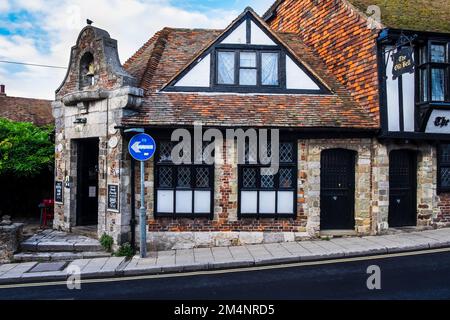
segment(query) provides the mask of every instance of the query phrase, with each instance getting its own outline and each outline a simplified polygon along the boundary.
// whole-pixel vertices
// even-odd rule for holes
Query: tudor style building
[[[378,220],[384,224],[382,228],[401,226],[431,225],[446,226],[450,223],[448,151],[449,131],[448,113],[450,109],[449,78],[450,4],[445,1],[420,0],[416,1],[382,1],[348,0],[339,1],[277,0],[263,17],[277,31],[296,32],[306,44],[315,50],[327,66],[352,93],[359,103],[379,119],[381,130],[378,141],[374,146],[374,161],[382,168],[376,169],[373,184],[373,214],[381,215]],[[409,51],[413,59],[409,59],[409,72],[396,77],[393,71],[401,60],[393,59],[396,55],[405,57],[404,53]]]
[[[181,29],[165,28],[156,34],[122,66],[119,62],[116,43],[107,32],[89,25],[81,33],[72,51],[68,73],[53,103],[57,126],[55,227],[68,230],[77,225],[97,224],[99,234],[108,233],[119,243],[133,240],[140,199],[133,162],[127,152],[127,144],[135,129],[144,130],[155,138],[158,147],[155,158],[145,164],[149,244],[161,249],[285,241],[331,234],[377,234],[391,227],[444,225],[448,216],[443,205],[445,196],[437,195],[437,138],[444,141],[446,136],[416,132],[420,120],[437,107],[432,99],[417,102],[413,132],[404,132],[412,118],[407,110],[414,101],[409,94],[416,91],[407,86],[413,76],[402,76],[395,81],[384,71],[383,54],[397,42],[391,30],[368,29],[368,18],[346,0],[306,1],[277,1],[262,19],[248,7],[226,30]],[[236,147],[224,148],[215,164],[200,163],[179,165],[173,163],[171,133],[178,128],[192,130],[196,124],[223,132],[227,129],[280,129],[280,169],[276,175],[269,174],[267,166],[253,164],[259,150],[246,148],[246,164],[238,164]],[[435,65],[431,54],[419,69],[427,70],[431,78]],[[429,89],[428,97],[438,94],[439,89]],[[448,68],[446,59],[438,69]],[[445,127],[446,119],[440,119],[439,126]]]

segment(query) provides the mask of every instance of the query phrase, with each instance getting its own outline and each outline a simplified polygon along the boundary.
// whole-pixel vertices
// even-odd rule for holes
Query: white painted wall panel
[[[246,44],[246,21],[243,21],[233,32],[224,39],[221,43],[226,44]]]
[[[176,213],[192,213],[192,191],[177,191],[176,194]]]
[[[276,43],[271,40],[264,31],[259,28],[252,20],[251,23],[251,44],[256,45],[276,45]]]
[[[396,132],[400,131],[399,112],[399,92],[398,79],[393,80],[392,75],[393,61],[389,58],[386,71],[387,75],[386,86],[387,106],[388,116],[388,130],[391,132]]]
[[[210,87],[210,73],[211,55],[209,54],[201,61],[194,67],[182,78],[174,85],[177,87]]]
[[[260,213],[263,214],[274,214],[275,212],[276,192],[272,191],[261,191],[259,196],[260,198]]]
[[[290,191],[280,191],[282,192],[278,192],[278,213],[288,214],[290,213],[294,213],[294,192]]]
[[[316,83],[288,56],[286,56],[286,83],[287,89],[295,89],[314,90],[318,90],[320,89]]]
[[[243,213],[252,214],[257,213],[257,202],[258,192],[254,191],[242,191],[241,194],[241,213]]]
[[[414,117],[415,111],[415,78],[414,74],[408,74],[410,73],[402,75],[403,91],[403,109],[404,127],[404,131],[409,132],[415,132],[415,115]]]
[[[157,191],[157,212],[169,213],[173,213],[174,207],[173,209],[174,192],[172,191],[167,191],[159,190],[161,191]]]
[[[195,213],[210,213],[211,209],[211,192],[209,191],[195,191],[194,198],[194,205]]]

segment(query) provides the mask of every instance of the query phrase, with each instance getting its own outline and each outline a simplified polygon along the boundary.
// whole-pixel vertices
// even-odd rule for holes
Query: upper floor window
[[[274,51],[265,51],[221,50],[217,50],[217,69],[216,73],[217,77],[216,85],[243,86],[280,86],[280,52]]]
[[[420,63],[419,67],[420,91],[420,102],[446,102],[450,101],[450,83],[449,79],[450,75],[450,67],[449,44],[444,42],[430,42],[428,46],[425,46],[420,49]]]

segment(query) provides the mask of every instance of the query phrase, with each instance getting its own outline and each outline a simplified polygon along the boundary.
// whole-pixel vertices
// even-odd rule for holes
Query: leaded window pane
[[[218,83],[221,84],[234,84],[235,82],[235,53],[233,52],[219,52],[218,55]]]
[[[159,162],[168,162],[172,161],[172,157],[171,154],[173,147],[173,146],[172,142],[161,142],[159,145],[160,150],[159,151]]]
[[[262,85],[278,85],[278,69],[279,65],[278,61],[279,57],[278,53],[262,53],[261,56],[261,69],[262,77],[261,81]]]
[[[247,142],[245,145],[245,159],[246,163],[256,163],[258,159],[258,146],[256,142],[255,144]]]
[[[446,61],[446,46],[444,45],[431,45],[431,62],[440,63],[445,63]]]
[[[445,144],[441,145],[441,163],[448,164],[450,164],[450,144]]]
[[[241,52],[240,55],[240,67],[256,68],[256,52]]]
[[[177,183],[177,187],[180,188],[190,188],[191,186],[191,169],[188,167],[180,167],[178,168]]]
[[[276,188],[275,187],[275,177],[274,170],[269,168],[262,168],[261,171],[261,188],[268,189]]]
[[[294,177],[293,170],[289,168],[281,168],[279,171],[279,187],[285,189],[289,188],[293,188],[294,184]]]
[[[240,69],[240,85],[256,85],[257,83],[257,70],[255,69]]]
[[[199,188],[208,188],[210,185],[210,170],[207,168],[197,168],[196,171],[196,187]]]
[[[160,167],[159,169],[159,173],[158,177],[159,185],[160,188],[169,188],[173,187],[173,174],[172,176],[173,171],[172,167]]]
[[[424,101],[428,101],[429,99],[428,88],[428,70],[426,69],[420,69],[421,88],[421,100]]]
[[[450,167],[441,167],[441,178],[440,176],[441,183],[441,187],[448,188],[450,188]]]
[[[443,69],[432,69],[432,100],[435,101],[444,101],[445,99],[445,70]]]
[[[256,169],[252,168],[246,168],[244,169],[243,170],[243,178],[242,183],[243,181],[243,188],[256,188],[257,178],[257,173]]]
[[[293,144],[291,143],[281,143],[280,146],[280,154],[279,156],[280,162],[286,163],[290,163],[294,162],[294,155]]]

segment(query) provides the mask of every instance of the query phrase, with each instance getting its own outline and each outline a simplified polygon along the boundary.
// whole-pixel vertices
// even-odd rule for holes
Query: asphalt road
[[[0,288],[0,299],[12,300],[25,299],[138,299],[205,300],[228,299],[261,300],[326,299],[450,299],[450,252],[360,261],[351,261],[317,265],[215,274],[192,274],[180,277],[158,278],[111,282],[82,283],[81,290],[68,290],[66,285],[10,288]],[[381,290],[369,290],[366,283],[368,278],[367,267],[377,265],[381,270]]]

